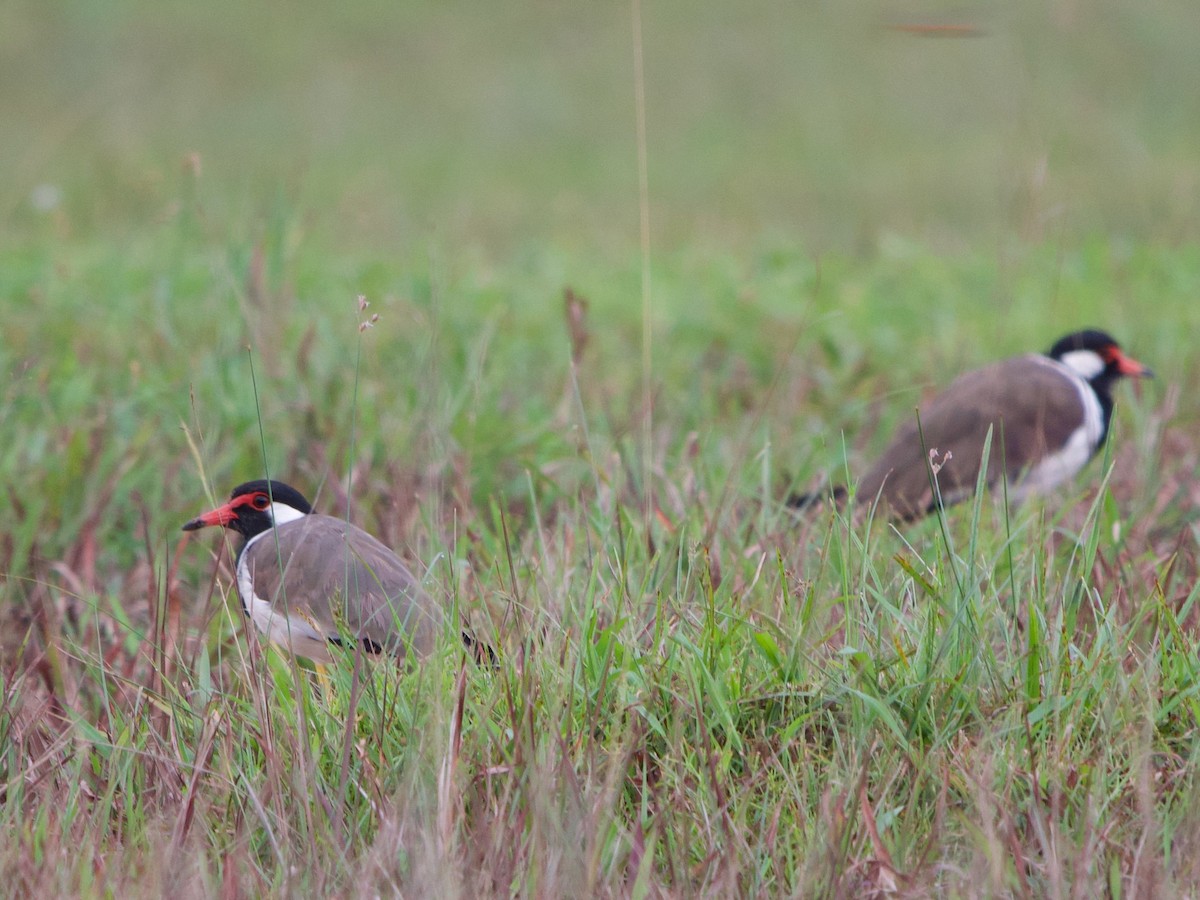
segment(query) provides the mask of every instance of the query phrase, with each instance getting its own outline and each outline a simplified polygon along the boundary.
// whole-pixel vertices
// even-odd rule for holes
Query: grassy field
[[[645,81],[638,83],[630,8],[519,3],[483,16],[472,4],[357,4],[333,17],[318,6],[10,3],[0,10],[0,166],[0,426],[0,893],[15,896],[923,896],[1194,896],[1200,889],[1197,789],[1200,405],[1194,335],[1200,330],[1200,97],[1190,4],[1050,4],[1044,13],[867,4],[854,10],[646,2],[640,18]],[[922,396],[969,366],[1033,349],[1085,324],[1106,327],[1159,378],[1119,390],[1112,442],[1072,486],[1014,509],[989,496],[913,526],[784,509],[787,492],[858,473]],[[209,531],[185,538],[181,524],[264,469],[382,537],[498,650],[495,671],[467,662],[451,632],[434,658],[410,672],[344,660],[324,683],[250,634],[232,585],[230,548]],[[644,88],[649,192],[639,190],[637,88]],[[639,221],[649,211],[649,268]]]

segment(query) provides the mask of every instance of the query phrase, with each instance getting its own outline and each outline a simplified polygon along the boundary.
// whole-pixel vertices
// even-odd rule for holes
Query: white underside
[[[1103,411],[1095,392],[1079,373],[1075,366],[1063,364],[1047,357],[1039,361],[1057,368],[1076,387],[1083,410],[1083,422],[1070,436],[1064,447],[1057,452],[1046,456],[1036,465],[1031,467],[1016,485],[1010,486],[1009,496],[1016,501],[1032,495],[1047,492],[1077,474],[1089,460],[1103,435]]]
[[[270,529],[255,536],[248,541],[238,562],[236,574],[238,591],[246,611],[260,633],[272,642],[280,645],[295,654],[318,661],[328,657],[328,637],[322,633],[303,615],[277,611],[270,602],[256,595],[253,588],[253,576],[248,563],[250,546],[265,538],[274,539],[274,530]],[[275,518],[278,525],[304,515],[284,505],[277,505],[273,512],[289,511],[295,514],[293,518]]]

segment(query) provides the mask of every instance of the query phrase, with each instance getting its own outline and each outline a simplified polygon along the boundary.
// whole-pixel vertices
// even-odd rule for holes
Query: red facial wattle
[[[1152,370],[1131,357],[1125,354],[1118,348],[1114,346],[1105,354],[1107,362],[1116,366],[1116,371],[1121,375],[1128,377],[1153,377]]]
[[[182,530],[189,531],[211,526],[226,526],[238,518],[238,507],[249,505],[256,509],[263,510],[270,506],[270,501],[266,494],[262,493],[238,495],[222,506],[195,518],[184,525]]]

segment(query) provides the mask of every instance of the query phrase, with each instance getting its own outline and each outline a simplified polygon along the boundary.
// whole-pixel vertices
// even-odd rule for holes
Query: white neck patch
[[[1097,449],[1104,432],[1104,415],[1098,396],[1078,366],[1079,360],[1100,359],[1098,355],[1090,351],[1073,351],[1064,356],[1063,362],[1047,357],[1036,357],[1041,363],[1055,367],[1073,384],[1077,391],[1082,409],[1082,423],[1069,437],[1065,445],[1045,456],[1029,469],[1021,480],[1010,488],[1010,498],[1021,499],[1029,495],[1048,491],[1080,471]]]
[[[273,524],[277,527],[290,522],[303,518],[306,514],[286,504],[276,501],[271,504],[269,511]]]
[[[1085,380],[1090,381],[1104,371],[1106,365],[1103,359],[1096,353],[1090,350],[1074,350],[1063,355],[1060,361]]]

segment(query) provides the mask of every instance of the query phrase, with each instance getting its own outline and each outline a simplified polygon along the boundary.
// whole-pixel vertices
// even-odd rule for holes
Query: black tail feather
[[[493,670],[497,669],[499,665],[498,657],[492,647],[481,641],[468,631],[462,630],[462,636],[463,644],[468,653],[480,667]]]
[[[842,504],[846,499],[848,495],[846,487],[841,485],[809,492],[791,494],[787,499],[786,505],[790,508],[800,511],[806,511],[819,504],[830,501],[838,505]]]

